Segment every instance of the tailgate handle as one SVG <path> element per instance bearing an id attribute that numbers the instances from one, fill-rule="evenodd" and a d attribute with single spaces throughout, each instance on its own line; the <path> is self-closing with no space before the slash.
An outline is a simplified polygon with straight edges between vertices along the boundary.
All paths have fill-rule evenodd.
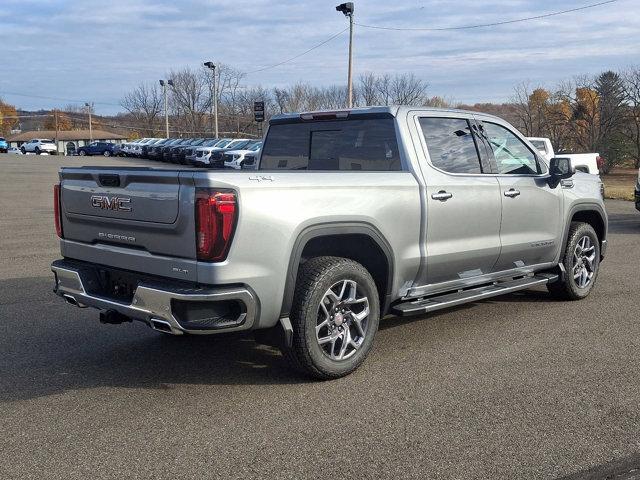
<path id="1" fill-rule="evenodd" d="M 108 187 L 120 187 L 120 178 L 118 174 L 99 174 L 99 182 L 101 186 Z"/>

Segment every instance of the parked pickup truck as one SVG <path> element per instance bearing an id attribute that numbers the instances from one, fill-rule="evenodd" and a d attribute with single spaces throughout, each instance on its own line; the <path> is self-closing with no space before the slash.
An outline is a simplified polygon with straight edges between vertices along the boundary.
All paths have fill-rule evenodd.
<path id="1" fill-rule="evenodd" d="M 577 170 L 594 175 L 599 175 L 601 167 L 603 167 L 604 161 L 598 153 L 586 153 L 582 154 L 561 154 L 562 157 L 569 158 L 573 167 Z M 555 157 L 555 153 L 551 142 L 549 138 L 539 137 L 528 137 L 528 139 L 531 143 L 545 159 L 549 160 Z"/>
<path id="2" fill-rule="evenodd" d="M 607 216 L 600 193 L 600 177 L 574 171 L 565 157 L 546 162 L 518 131 L 500 118 L 473 112 L 404 107 L 376 107 L 337 111 L 279 115 L 270 121 L 256 171 L 230 170 L 83 167 L 62 169 L 54 193 L 55 220 L 63 258 L 54 262 L 55 292 L 72 305 L 99 308 L 102 322 L 115 324 L 139 319 L 163 334 L 202 334 L 254 330 L 257 341 L 278 346 L 298 369 L 318 378 L 337 378 L 357 369 L 369 352 L 382 316 L 421 314 L 532 287 L 546 286 L 553 296 L 574 301 L 586 297 L 594 286 L 607 244 Z"/>

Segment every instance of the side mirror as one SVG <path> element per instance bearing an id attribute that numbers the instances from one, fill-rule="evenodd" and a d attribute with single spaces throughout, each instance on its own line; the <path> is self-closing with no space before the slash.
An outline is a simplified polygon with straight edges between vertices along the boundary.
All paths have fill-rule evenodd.
<path id="1" fill-rule="evenodd" d="M 576 173 L 576 169 L 572 166 L 570 158 L 562 157 L 555 157 L 550 160 L 549 176 L 549 184 L 551 188 L 555 188 L 559 184 L 561 180 L 570 178 Z"/>

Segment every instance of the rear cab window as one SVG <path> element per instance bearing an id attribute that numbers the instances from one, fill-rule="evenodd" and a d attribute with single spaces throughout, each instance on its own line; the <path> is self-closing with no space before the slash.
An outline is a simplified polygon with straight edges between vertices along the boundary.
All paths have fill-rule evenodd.
<path id="1" fill-rule="evenodd" d="M 432 165 L 444 172 L 458 174 L 479 174 L 483 173 L 478 146 L 472 130 L 472 124 L 468 119 L 460 118 L 436 117 L 421 117 L 419 121 Z"/>
<path id="2" fill-rule="evenodd" d="M 366 117 L 362 115 L 353 115 L 343 119 L 322 120 L 318 119 L 308 120 L 295 119 L 282 123 L 271 123 L 264 142 L 259 170 L 269 170 L 390 171 L 402 171 L 395 126 L 395 119 L 390 115 Z"/>

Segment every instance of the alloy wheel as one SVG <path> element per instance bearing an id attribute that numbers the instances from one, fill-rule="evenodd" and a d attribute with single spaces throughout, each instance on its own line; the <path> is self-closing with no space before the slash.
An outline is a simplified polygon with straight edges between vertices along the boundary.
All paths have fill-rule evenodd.
<path id="1" fill-rule="evenodd" d="M 364 342 L 367 333 L 368 321 L 370 310 L 367 296 L 361 294 L 361 289 L 354 280 L 341 280 L 330 287 L 322 297 L 318 310 L 317 323 L 315 329 L 316 339 L 324 354 L 333 360 L 338 361 L 344 360 L 354 355 Z"/>
<path id="2" fill-rule="evenodd" d="M 596 252 L 595 245 L 593 245 L 590 237 L 585 235 L 578 241 L 574 250 L 574 255 L 573 278 L 578 288 L 585 288 L 589 286 L 595 273 L 596 265 Z"/>

